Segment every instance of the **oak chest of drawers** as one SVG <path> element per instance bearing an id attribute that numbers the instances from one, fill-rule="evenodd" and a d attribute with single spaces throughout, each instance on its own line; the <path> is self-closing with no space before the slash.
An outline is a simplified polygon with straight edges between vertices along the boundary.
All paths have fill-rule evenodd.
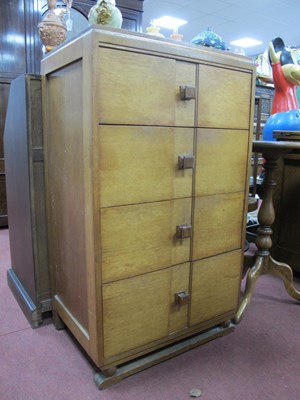
<path id="1" fill-rule="evenodd" d="M 238 304 L 243 253 L 246 208 L 248 193 L 248 172 L 254 89 L 253 64 L 247 58 L 220 51 L 158 39 L 145 35 L 94 27 L 77 39 L 52 53 L 42 61 L 44 104 L 46 175 L 48 206 L 49 254 L 53 280 L 54 309 L 99 368 L 104 371 L 180 340 L 220 325 L 234 316 Z"/>

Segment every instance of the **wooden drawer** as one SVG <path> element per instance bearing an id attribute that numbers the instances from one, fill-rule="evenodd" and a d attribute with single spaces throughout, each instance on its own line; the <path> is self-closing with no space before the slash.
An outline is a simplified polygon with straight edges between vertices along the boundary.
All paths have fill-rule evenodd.
<path id="1" fill-rule="evenodd" d="M 252 106 L 252 81 L 255 68 L 248 58 L 165 40 L 158 40 L 148 35 L 136 35 L 95 26 L 42 60 L 45 109 L 45 151 L 47 207 L 47 221 L 49 225 L 49 250 L 53 281 L 54 310 L 67 325 L 96 365 L 106 374 L 110 368 L 121 365 L 189 336 L 203 333 L 207 340 L 216 336 L 215 327 L 234 315 L 238 295 L 245 220 L 246 173 Z M 193 169 L 178 170 L 178 155 L 194 154 L 196 163 Z M 176 292 L 190 292 L 190 300 L 179 307 L 175 303 Z M 182 237 L 177 238 L 180 224 Z M 185 302 L 188 296 L 179 297 Z"/>
<path id="2" fill-rule="evenodd" d="M 189 261 L 190 257 L 190 238 L 182 239 L 177 239 L 176 234 L 176 226 L 182 224 L 191 224 L 191 198 L 118 207 L 106 208 L 101 210 L 101 235 L 102 243 L 101 247 L 102 273 L 103 282 L 107 282 L 153 271 L 173 265 Z"/>
<path id="3" fill-rule="evenodd" d="M 248 153 L 248 144 L 249 136 L 248 131 L 242 130 L 198 129 L 197 134 L 197 140 L 195 186 L 195 192 L 196 196 L 200 196 L 241 191 L 245 190 L 246 181 L 247 163 L 245 163 Z"/>
<path id="4" fill-rule="evenodd" d="M 187 85 L 195 86 L 196 65 L 192 63 L 177 62 L 171 59 L 123 51 L 114 51 L 104 48 L 100 48 L 96 55 L 96 102 L 95 110 L 97 121 L 101 124 L 111 124 L 169 126 L 194 126 L 195 100 L 180 100 L 180 85 Z"/>
<path id="5" fill-rule="evenodd" d="M 188 154 L 193 155 L 193 148 L 194 130 L 190 128 L 145 127 L 123 126 L 99 126 L 94 144 L 94 153 L 96 177 L 95 187 L 99 188 L 98 196 L 101 207 L 157 201 L 192 196 L 192 181 L 193 169 L 178 170 L 178 156 Z"/>
<path id="6" fill-rule="evenodd" d="M 229 251 L 236 249 L 241 248 L 242 244 L 241 232 L 243 231 L 244 211 L 244 192 L 237 192 L 237 193 L 198 197 L 195 200 L 195 204 L 193 240 L 193 254 L 192 259 L 195 260 Z"/>
<path id="7" fill-rule="evenodd" d="M 179 330 L 183 329 L 187 326 L 188 304 L 179 307 L 175 305 L 175 293 L 182 291 L 188 291 L 189 285 L 189 277 L 190 265 L 187 263 L 163 270 L 108 284 L 103 286 L 103 326 L 104 348 L 104 358 L 106 359 L 112 356 L 126 352 L 166 337 L 173 332 Z"/>
<path id="8" fill-rule="evenodd" d="M 192 268 L 192 285 L 191 298 L 190 325 L 192 326 L 230 312 L 234 314 L 237 307 L 240 287 L 240 280 L 242 253 L 241 250 L 236 251 L 204 259 L 193 263 Z"/>
<path id="9" fill-rule="evenodd" d="M 198 108 L 198 127 L 249 129 L 250 123 L 251 87 L 251 80 L 253 76 L 249 73 L 212 66 L 204 65 L 199 65 Z"/>

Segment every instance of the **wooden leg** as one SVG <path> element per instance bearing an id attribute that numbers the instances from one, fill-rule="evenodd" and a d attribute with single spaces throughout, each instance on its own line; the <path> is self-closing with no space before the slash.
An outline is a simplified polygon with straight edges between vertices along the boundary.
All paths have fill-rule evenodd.
<path id="1" fill-rule="evenodd" d="M 65 327 L 66 327 L 64 323 L 56 311 L 57 310 L 52 310 L 52 321 L 56 329 L 59 330 L 65 329 Z"/>
<path id="2" fill-rule="evenodd" d="M 116 374 L 117 370 L 117 367 L 110 367 L 112 368 L 105 369 L 101 369 L 102 374 L 106 377 L 111 377 Z"/>
<path id="3" fill-rule="evenodd" d="M 233 320 L 234 323 L 237 324 L 241 321 L 246 310 L 246 309 L 250 303 L 253 294 L 255 283 L 258 278 L 264 271 L 264 265 L 265 261 L 263 256 L 257 256 L 256 261 L 253 267 L 248 270 L 248 271 L 245 290 L 242 301 L 240 304 L 239 308 Z"/>
<path id="4" fill-rule="evenodd" d="M 275 261 L 270 255 L 269 257 L 268 270 L 273 274 L 279 276 L 283 281 L 287 292 L 291 297 L 300 302 L 300 292 L 295 289 L 293 282 L 293 273 L 291 267 L 287 264 Z"/>

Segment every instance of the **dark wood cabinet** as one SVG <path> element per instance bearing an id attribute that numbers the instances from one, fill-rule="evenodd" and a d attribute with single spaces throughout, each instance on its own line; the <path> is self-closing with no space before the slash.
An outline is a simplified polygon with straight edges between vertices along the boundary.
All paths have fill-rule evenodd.
<path id="1" fill-rule="evenodd" d="M 12 81 L 10 91 L 5 128 L 4 141 L 4 147 L 6 158 L 6 177 L 7 203 L 9 219 L 9 232 L 11 256 L 11 266 L 7 275 L 9 285 L 24 313 L 33 327 L 37 327 L 42 320 L 42 314 L 51 309 L 51 299 L 48 266 L 47 243 L 45 215 L 44 173 L 41 97 L 41 81 L 39 76 L 24 74 Z"/>
<path id="2" fill-rule="evenodd" d="M 24 313 L 35 328 L 42 320 L 43 313 L 51 310 L 50 283 L 48 271 L 47 241 L 44 217 L 43 159 L 42 142 L 40 82 L 38 76 L 40 69 L 40 64 L 43 54 L 37 26 L 43 15 L 47 10 L 47 1 L 8 0 L 0 4 L 0 133 L 0 226 L 4 227 L 9 226 L 11 257 L 12 264 L 8 272 L 8 283 Z M 117 3 L 123 15 L 123 29 L 141 31 L 143 0 L 121 0 Z M 90 9 L 96 2 L 91 0 L 75 0 L 72 8 L 86 19 Z"/>
<path id="3" fill-rule="evenodd" d="M 9 86 L 11 81 L 21 75 L 26 73 L 39 74 L 40 70 L 40 62 L 43 56 L 42 49 L 42 45 L 39 38 L 37 25 L 47 10 L 47 0 L 33 0 L 29 1 L 21 0 L 7 0 L 0 3 L 0 46 L 1 50 L 0 55 L 0 227 L 7 226 L 8 222 L 7 212 L 5 182 L 5 163 L 3 149 L 3 141 L 4 127 L 9 91 Z M 122 28 L 128 30 L 141 31 L 142 24 L 143 0 L 118 0 L 116 3 L 123 15 L 123 23 Z M 86 18 L 91 7 L 96 4 L 96 0 L 74 0 L 72 8 Z M 62 1 L 58 0 L 58 5 L 63 5 Z"/>
<path id="4" fill-rule="evenodd" d="M 3 136 L 6 114 L 10 83 L 3 81 L 0 84 L 0 226 L 7 226 L 8 221 L 7 214 L 7 202 L 6 198 L 5 177 L 4 152 L 3 140 Z"/>
<path id="5" fill-rule="evenodd" d="M 280 161 L 277 173 L 277 185 L 274 197 L 276 216 L 275 222 L 272 228 L 274 232 L 272 254 L 276 260 L 289 264 L 294 271 L 300 273 L 300 185 L 300 155 L 284 155 Z"/>

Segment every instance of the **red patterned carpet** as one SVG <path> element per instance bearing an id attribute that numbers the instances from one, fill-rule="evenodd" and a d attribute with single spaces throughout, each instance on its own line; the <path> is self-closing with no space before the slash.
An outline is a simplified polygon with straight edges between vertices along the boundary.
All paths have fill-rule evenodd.
<path id="1" fill-rule="evenodd" d="M 257 282 L 252 302 L 242 321 L 232 333 L 130 377 L 103 391 L 99 391 L 93 383 L 94 368 L 80 350 L 67 330 L 56 332 L 50 320 L 46 320 L 42 327 L 32 330 L 6 284 L 6 272 L 10 265 L 8 231 L 1 229 L 0 234 L 0 400 L 7 400 L 160 400 L 182 400 L 190 398 L 189 391 L 193 388 L 199 388 L 203 392 L 201 400 L 295 400 L 300 399 L 300 305 L 288 296 L 281 281 L 275 277 L 263 275 Z M 300 278 L 295 278 L 295 285 L 300 291 Z"/>

